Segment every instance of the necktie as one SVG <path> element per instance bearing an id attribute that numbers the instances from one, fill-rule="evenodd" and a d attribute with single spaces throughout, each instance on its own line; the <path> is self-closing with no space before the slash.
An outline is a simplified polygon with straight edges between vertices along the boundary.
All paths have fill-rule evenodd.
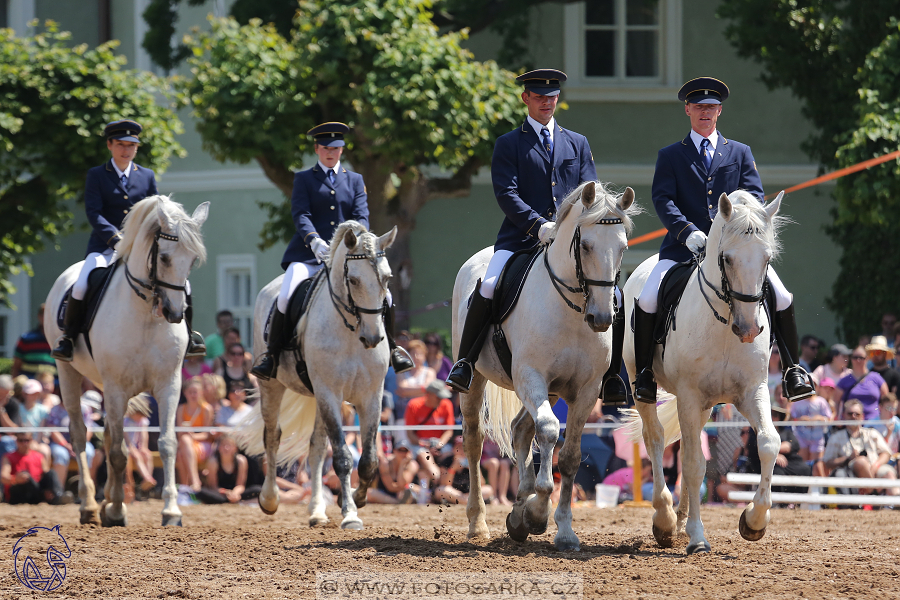
<path id="1" fill-rule="evenodd" d="M 123 188 L 127 188 L 127 183 L 128 179 L 126 175 L 122 174 L 120 180 Z"/>
<path id="2" fill-rule="evenodd" d="M 548 129 L 545 126 L 541 131 L 544 146 L 550 156 L 552 156 L 553 152 L 553 143 Z"/>
<path id="3" fill-rule="evenodd" d="M 711 166 L 712 158 L 712 151 L 710 147 L 710 143 L 708 139 L 703 139 L 701 143 L 702 155 L 703 161 L 706 169 L 708 172 Z"/>
<path id="4" fill-rule="evenodd" d="M 335 184 L 335 174 L 333 169 L 329 169 L 328 172 L 328 179 L 332 186 Z"/>

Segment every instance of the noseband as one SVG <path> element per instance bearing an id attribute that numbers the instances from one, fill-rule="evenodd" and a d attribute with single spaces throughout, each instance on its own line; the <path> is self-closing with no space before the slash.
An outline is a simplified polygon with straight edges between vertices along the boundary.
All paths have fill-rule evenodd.
<path id="1" fill-rule="evenodd" d="M 544 262 L 553 286 L 568 306 L 576 312 L 581 313 L 585 312 L 590 293 L 590 287 L 613 287 L 618 284 L 621 271 L 617 271 L 615 281 L 594 280 L 586 278 L 583 271 L 580 248 L 581 237 L 580 232 L 580 224 L 575 230 L 570 246 L 570 254 L 574 253 L 576 277 L 578 281 L 578 287 L 569 286 L 556 276 L 549 264 L 547 251 L 543 249 L 544 255 Z M 581 293 L 584 301 L 581 307 L 570 301 L 564 294 L 560 286 L 572 293 Z M 611 217 L 599 220 L 595 224 L 604 225 L 614 225 L 623 224 L 622 218 Z M 617 309 L 617 301 L 615 295 L 613 297 L 614 309 Z"/>
<path id="2" fill-rule="evenodd" d="M 164 233 L 161 230 L 156 232 L 150 251 L 148 258 L 149 266 L 149 282 L 145 282 L 133 276 L 129 270 L 126 261 L 125 268 L 126 279 L 133 290 L 141 299 L 147 301 L 148 297 L 138 289 L 138 286 L 153 293 L 151 297 L 154 306 L 157 304 L 162 294 L 160 288 L 165 288 L 177 291 L 185 291 L 185 285 L 180 286 L 174 285 L 158 279 L 157 274 L 158 270 L 157 265 L 160 238 L 170 241 L 179 242 L 178 236 Z"/>
<path id="3" fill-rule="evenodd" d="M 361 322 L 361 314 L 383 314 L 387 307 L 385 302 L 377 309 L 364 308 L 357 306 L 352 296 L 348 276 L 348 260 L 370 259 L 370 256 L 365 254 L 347 254 L 344 261 L 343 276 L 348 298 L 346 303 L 338 296 L 334 292 L 330 280 L 330 273 L 327 265 L 324 267 L 325 271 L 325 277 L 333 305 L 342 319 L 346 327 L 351 331 L 355 332 L 357 327 L 359 327 Z M 351 325 L 345 316 L 345 312 L 356 318 L 356 326 Z M 375 259 L 385 256 L 385 252 L 381 251 L 374 254 Z M 372 260 L 373 267 L 378 276 L 377 266 L 374 260 Z"/>
<path id="4" fill-rule="evenodd" d="M 765 296 L 768 283 L 765 275 L 768 265 L 768 260 L 764 270 L 763 283 L 760 293 L 752 295 L 740 293 L 733 290 L 727 277 L 724 265 L 724 257 L 721 251 L 718 256 L 718 264 L 721 276 L 721 284 L 722 292 L 713 287 L 711 283 L 707 280 L 703 272 L 702 264 L 698 264 L 698 269 L 700 276 L 700 291 L 717 320 L 723 324 L 727 325 L 728 320 L 717 312 L 711 303 L 703 288 L 703 282 L 708 287 L 715 292 L 716 296 L 727 304 L 729 308 L 729 313 L 733 313 L 734 303 L 735 300 L 746 303 L 753 303 L 760 304 Z M 704 255 L 699 262 L 701 263 L 706 259 Z"/>

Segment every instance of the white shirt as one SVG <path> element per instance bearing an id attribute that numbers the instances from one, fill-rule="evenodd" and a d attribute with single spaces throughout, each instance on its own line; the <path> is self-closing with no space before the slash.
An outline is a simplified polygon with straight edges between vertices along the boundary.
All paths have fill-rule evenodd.
<path id="1" fill-rule="evenodd" d="M 711 152 L 714 152 L 717 146 L 718 136 L 717 130 L 713 131 L 708 138 L 705 138 L 692 129 L 690 135 L 690 136 L 699 154 L 702 156 L 701 144 L 703 139 L 708 139 L 711 147 Z"/>
<path id="2" fill-rule="evenodd" d="M 116 172 L 119 179 L 124 175 L 127 179 L 129 176 L 132 169 L 133 162 L 129 162 L 124 172 L 118 168 L 114 160 L 111 159 L 110 161 L 113 167 Z"/>
<path id="3" fill-rule="evenodd" d="M 531 125 L 537 134 L 539 139 L 543 142 L 543 137 L 541 133 L 542 129 L 547 128 L 550 134 L 551 143 L 555 142 L 554 138 L 555 120 L 553 116 L 546 126 L 541 124 L 529 115 L 527 118 L 528 123 Z"/>
<path id="4" fill-rule="evenodd" d="M 336 177 L 339 172 L 340 166 L 340 161 L 338 161 L 335 166 L 332 170 L 334 171 Z M 319 167 L 325 172 L 327 177 L 327 172 L 329 169 L 322 164 L 321 161 L 317 161 Z"/>

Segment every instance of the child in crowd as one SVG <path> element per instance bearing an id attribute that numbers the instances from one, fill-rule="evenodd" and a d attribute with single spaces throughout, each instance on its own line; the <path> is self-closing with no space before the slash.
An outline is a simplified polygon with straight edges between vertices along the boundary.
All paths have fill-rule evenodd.
<path id="1" fill-rule="evenodd" d="M 818 395 L 792 403 L 790 407 L 791 420 L 803 422 L 820 422 L 824 425 L 833 420 L 834 415 L 829 401 L 836 385 L 830 377 L 823 377 L 816 388 Z M 827 476 L 826 469 L 821 461 L 824 453 L 826 426 L 794 426 L 794 433 L 800 447 L 799 451 L 800 455 L 813 469 L 813 473 L 817 476 Z"/>

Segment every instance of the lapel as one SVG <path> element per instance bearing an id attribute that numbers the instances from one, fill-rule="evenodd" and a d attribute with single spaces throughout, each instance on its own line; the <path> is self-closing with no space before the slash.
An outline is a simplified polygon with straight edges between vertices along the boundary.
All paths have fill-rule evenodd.
<path id="1" fill-rule="evenodd" d="M 689 134 L 687 137 L 682 140 L 682 151 L 687 161 L 692 165 L 692 169 L 702 175 L 708 175 L 706 168 L 701 156 Z"/>
<path id="2" fill-rule="evenodd" d="M 525 144 L 531 147 L 549 164 L 552 162 L 547 151 L 539 137 L 527 120 L 523 124 L 520 130 L 522 134 L 521 139 Z"/>
<path id="3" fill-rule="evenodd" d="M 728 141 L 720 132 L 718 142 L 718 143 L 714 153 L 713 159 L 710 170 L 710 174 L 714 173 L 721 164 L 727 159 L 730 154 L 730 146 L 728 145 Z"/>
<path id="4" fill-rule="evenodd" d="M 327 173 L 317 164 L 313 168 L 314 175 L 318 181 L 333 190 L 335 187 L 331 183 L 327 176 Z"/>
<path id="5" fill-rule="evenodd" d="M 112 158 L 106 164 L 106 171 L 110 180 L 114 187 L 119 189 L 125 194 L 127 194 L 127 188 L 123 186 L 119 177 L 116 171 L 112 165 Z M 132 174 L 133 176 L 135 168 L 133 164 Z M 130 180 L 127 177 L 126 180 Z"/>
<path id="6" fill-rule="evenodd" d="M 571 150 L 571 146 L 569 137 L 557 122 L 555 122 L 556 128 L 553 139 L 554 153 L 552 159 L 552 163 L 553 167 L 558 169 L 564 159 L 571 158 L 575 155 Z"/>

